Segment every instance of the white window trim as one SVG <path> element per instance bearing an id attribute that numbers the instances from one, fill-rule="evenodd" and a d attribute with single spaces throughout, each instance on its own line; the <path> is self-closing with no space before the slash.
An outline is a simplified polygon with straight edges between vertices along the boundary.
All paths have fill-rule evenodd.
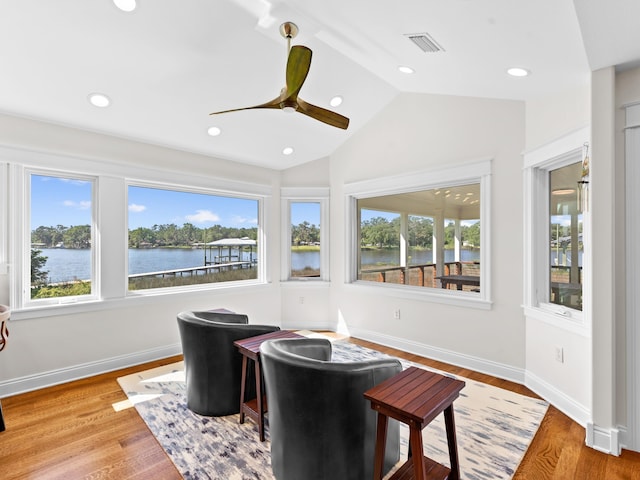
<path id="1" fill-rule="evenodd" d="M 354 288 L 370 289 L 378 294 L 387 294 L 391 296 L 483 309 L 491 309 L 492 304 L 491 285 L 491 182 L 492 159 L 483 159 L 461 163 L 449 168 L 417 171 L 398 175 L 346 184 L 344 188 L 345 198 L 345 243 L 346 260 L 345 265 L 345 282 Z M 358 217 L 357 200 L 377 196 L 405 193 L 442 187 L 464 185 L 470 183 L 480 183 L 481 259 L 480 283 L 482 287 L 478 293 L 390 284 L 374 284 L 370 282 L 358 280 L 357 273 L 359 250 L 357 241 L 358 237 L 357 221 Z"/>
<path id="2" fill-rule="evenodd" d="M 190 193 L 237 198 L 257 201 L 258 207 L 257 258 L 266 260 L 266 237 L 263 226 L 266 199 L 262 196 L 253 194 L 243 194 L 235 192 L 207 189 L 207 188 L 173 184 L 165 181 L 157 181 L 126 179 L 124 189 L 126 199 L 130 186 Z M 125 295 L 129 297 L 137 297 L 152 296 L 160 294 L 169 294 L 173 292 L 183 292 L 216 289 L 222 288 L 221 284 L 204 283 L 195 285 L 138 290 L 129 290 L 125 284 Z M 245 280 L 234 282 L 224 282 L 224 286 L 238 285 L 239 286 L 266 283 L 266 261 L 259 261 L 256 280 Z M 124 221 L 124 236 L 125 278 L 128 271 L 128 207 L 128 199 L 125 203 Z"/>
<path id="3" fill-rule="evenodd" d="M 583 311 L 543 301 L 547 298 L 549 287 L 548 216 L 549 206 L 548 171 L 583 161 L 583 144 L 589 141 L 590 127 L 584 127 L 539 148 L 524 153 L 524 169 L 523 173 L 524 207 L 523 217 L 524 223 L 523 309 L 526 316 L 583 336 L 590 336 L 589 306 L 587 301 L 583 301 Z M 591 256 L 591 240 L 590 214 L 588 210 L 583 213 L 583 237 L 585 247 L 583 253 L 583 299 L 588 298 L 591 282 L 590 260 Z"/>
<path id="4" fill-rule="evenodd" d="M 8 199 L 6 195 L 0 195 L 0 226 L 2 226 L 0 229 L 0 275 L 7 275 L 9 270 L 8 265 L 8 228 L 5 227 L 8 225 L 8 206 L 7 208 Z M 9 187 L 7 169 L 8 171 L 8 164 L 4 162 L 0 162 L 0 191 L 7 192 Z"/>
<path id="5" fill-rule="evenodd" d="M 84 312 L 116 307 L 124 302 L 145 304 L 149 301 L 155 302 L 178 294 L 186 297 L 208 295 L 213 291 L 225 293 L 234 288 L 263 288 L 270 280 L 266 259 L 267 243 L 267 216 L 268 204 L 273 192 L 272 186 L 203 175 L 187 174 L 177 171 L 130 165 L 124 162 L 97 160 L 79 156 L 55 154 L 39 151 L 0 146 L 0 182 L 4 171 L 8 188 L 1 193 L 0 212 L 2 216 L 2 206 L 6 205 L 6 224 L 10 225 L 5 231 L 6 271 L 11 276 L 9 301 L 12 307 L 12 320 L 16 320 Z M 128 179 L 146 179 L 137 181 L 151 185 L 167 185 L 172 188 L 218 195 L 257 199 L 259 204 L 259 227 L 258 232 L 259 254 L 262 259 L 256 280 L 218 284 L 197 285 L 189 289 L 180 287 L 150 290 L 140 295 L 127 295 L 126 274 L 114 282 L 113 275 L 106 275 L 101 266 L 102 259 L 98 249 L 94 273 L 98 289 L 94 298 L 76 297 L 83 300 L 73 303 L 59 303 L 26 307 L 18 302 L 18 296 L 22 294 L 15 281 L 16 275 L 22 276 L 22 272 L 30 271 L 30 262 L 24 253 L 25 241 L 30 239 L 30 232 L 27 216 L 24 177 L 26 170 L 62 177 L 77 176 L 97 179 L 94 191 L 94 222 L 99 222 L 104 216 L 104 205 L 99 206 L 97 200 L 114 192 L 103 192 L 103 184 L 120 184 L 119 192 L 126 192 L 125 186 Z M 127 246 L 126 198 L 122 197 L 122 224 L 118 227 L 123 230 L 121 246 Z M 100 250 L 100 230 L 94 230 L 96 246 Z M 0 269 L 2 266 L 2 234 L 0 234 Z M 78 165 L 82 165 L 82 172 L 78 172 Z M 123 265 L 127 256 L 123 256 Z"/>
<path id="6" fill-rule="evenodd" d="M 287 187 L 281 187 L 281 204 L 282 208 L 281 215 L 281 282 L 330 282 L 329 263 L 329 201 L 330 189 L 322 187 L 299 188 Z M 320 206 L 320 278 L 313 278 L 291 277 L 291 203 L 320 203 Z"/>
<path id="7" fill-rule="evenodd" d="M 97 224 L 98 176 L 82 174 L 76 172 L 14 165 L 12 169 L 11 180 L 14 204 L 12 206 L 16 223 L 12 225 L 16 241 L 12 244 L 13 273 L 10 291 L 11 304 L 15 310 L 25 310 L 79 303 L 94 302 L 99 299 L 100 286 L 98 261 L 100 248 L 98 234 L 99 229 Z M 91 214 L 91 293 L 87 295 L 58 297 L 53 298 L 32 300 L 30 296 L 30 269 L 31 234 L 30 215 L 31 207 L 30 200 L 31 196 L 30 181 L 32 175 L 36 175 L 83 180 L 92 183 Z"/>

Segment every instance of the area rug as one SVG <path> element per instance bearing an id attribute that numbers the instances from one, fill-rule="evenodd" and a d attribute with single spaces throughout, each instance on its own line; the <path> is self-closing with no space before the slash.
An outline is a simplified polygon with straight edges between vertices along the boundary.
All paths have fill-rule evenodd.
<path id="1" fill-rule="evenodd" d="M 264 442 L 259 442 L 257 427 L 250 419 L 239 425 L 237 415 L 222 417 L 204 417 L 191 412 L 186 406 L 183 362 L 173 364 L 122 377 L 117 380 L 129 399 L 113 407 L 119 409 L 134 405 L 185 480 L 272 480 L 268 425 Z M 469 480 L 496 480 L 511 479 L 549 407 L 546 402 L 457 376 L 467 384 L 454 404 L 461 479 Z M 450 466 L 443 415 L 442 414 L 423 430 L 425 455 L 445 465 Z M 348 361 L 389 356 L 339 339 L 333 342 L 333 361 Z M 401 424 L 401 463 L 407 458 L 408 428 Z M 404 369 L 411 365 L 435 371 L 429 368 L 400 359 Z"/>

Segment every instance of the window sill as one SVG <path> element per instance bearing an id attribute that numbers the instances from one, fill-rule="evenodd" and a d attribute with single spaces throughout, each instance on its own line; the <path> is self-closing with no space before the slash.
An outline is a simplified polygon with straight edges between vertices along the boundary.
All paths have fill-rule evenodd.
<path id="1" fill-rule="evenodd" d="M 572 318 L 563 314 L 561 309 L 554 311 L 538 307 L 527 306 L 523 306 L 523 310 L 526 318 L 536 320 L 560 329 L 569 332 L 577 334 L 588 338 L 592 336 L 583 318 Z"/>
<path id="2" fill-rule="evenodd" d="M 398 286 L 391 284 L 386 284 L 374 282 L 357 281 L 353 283 L 346 284 L 346 288 L 356 290 L 360 293 L 368 293 L 376 295 L 383 295 L 391 297 L 398 298 L 457 306 L 486 310 L 491 310 L 492 306 L 492 302 L 488 300 L 481 298 L 479 294 L 472 292 L 466 292 L 427 287 Z"/>
<path id="3" fill-rule="evenodd" d="M 268 288 L 269 284 L 261 282 L 227 285 L 222 287 L 181 290 L 150 290 L 143 293 L 139 292 L 122 297 L 63 304 L 53 304 L 12 310 L 11 320 L 34 319 L 73 314 L 128 307 L 134 305 L 156 304 L 160 301 L 169 302 L 177 295 L 183 297 L 198 297 L 205 296 L 209 298 L 217 293 L 228 295 L 230 290 L 241 290 L 244 294 L 247 290 Z"/>

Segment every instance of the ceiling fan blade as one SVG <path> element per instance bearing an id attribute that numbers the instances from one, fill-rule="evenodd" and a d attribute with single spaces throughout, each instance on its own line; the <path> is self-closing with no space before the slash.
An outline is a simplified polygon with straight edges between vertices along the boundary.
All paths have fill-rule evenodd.
<path id="1" fill-rule="evenodd" d="M 210 113 L 210 115 L 215 115 L 219 114 L 232 112 L 253 109 L 280 109 L 281 97 L 277 97 L 277 98 L 265 103 L 259 105 L 253 106 L 234 109 L 227 110 L 215 112 Z"/>
<path id="2" fill-rule="evenodd" d="M 349 119 L 337 113 L 308 103 L 299 98 L 297 100 L 299 107 L 297 111 L 332 126 L 347 130 L 349 123 Z"/>
<path id="3" fill-rule="evenodd" d="M 311 62 L 312 52 L 308 47 L 300 45 L 291 47 L 288 58 L 286 72 L 286 91 L 284 97 L 288 99 L 296 98 L 309 72 Z"/>

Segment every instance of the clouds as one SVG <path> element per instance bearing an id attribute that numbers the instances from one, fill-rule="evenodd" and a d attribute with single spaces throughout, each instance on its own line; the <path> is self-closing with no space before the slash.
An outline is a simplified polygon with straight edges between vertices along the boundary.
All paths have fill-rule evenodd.
<path id="1" fill-rule="evenodd" d="M 131 204 L 130 204 L 128 208 L 129 212 L 135 213 L 139 213 L 144 211 L 148 208 L 147 207 L 143 205 L 140 205 L 133 203 Z"/>
<path id="2" fill-rule="evenodd" d="M 233 216 L 232 219 L 233 224 L 238 225 L 242 225 L 246 224 L 253 225 L 257 225 L 257 218 L 248 218 L 240 216 Z"/>
<path id="3" fill-rule="evenodd" d="M 64 206 L 80 210 L 87 210 L 91 208 L 91 201 L 87 201 L 87 200 L 82 201 L 64 200 L 63 203 Z"/>
<path id="4" fill-rule="evenodd" d="M 198 224 L 218 222 L 220 221 L 220 216 L 208 210 L 197 210 L 195 214 L 190 214 L 185 217 L 187 221 Z"/>

